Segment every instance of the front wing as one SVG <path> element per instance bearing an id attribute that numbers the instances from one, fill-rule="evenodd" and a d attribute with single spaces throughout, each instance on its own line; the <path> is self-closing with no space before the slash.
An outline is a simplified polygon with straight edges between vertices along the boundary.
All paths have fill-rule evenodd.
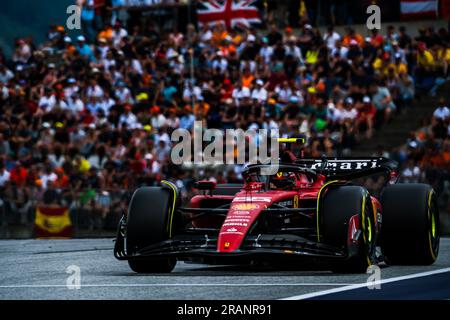
<path id="1" fill-rule="evenodd" d="M 180 235 L 173 238 L 144 248 L 134 253 L 130 254 L 126 252 L 124 244 L 124 238 L 123 234 L 119 234 L 115 244 L 114 253 L 116 258 L 120 260 L 141 259 L 149 259 L 176 258 L 180 260 L 188 260 L 197 261 L 214 264 L 224 264 L 245 263 L 256 260 L 263 260 L 274 261 L 274 257 L 281 260 L 320 260 L 324 261 L 333 260 L 345 260 L 357 253 L 358 250 L 357 245 L 351 246 L 345 250 L 324 244 L 313 242 L 301 237 L 291 235 L 273 234 L 253 236 L 247 236 L 240 249 L 232 252 L 217 252 L 217 237 L 196 235 Z"/>

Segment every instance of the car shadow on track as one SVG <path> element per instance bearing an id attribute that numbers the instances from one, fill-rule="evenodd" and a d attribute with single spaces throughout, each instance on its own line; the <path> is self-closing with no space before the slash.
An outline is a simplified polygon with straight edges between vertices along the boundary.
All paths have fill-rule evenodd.
<path id="1" fill-rule="evenodd" d="M 293 266 L 291 265 L 280 265 L 276 266 L 272 265 L 213 265 L 187 264 L 180 264 L 172 273 L 159 273 L 139 274 L 131 271 L 124 273 L 115 273 L 110 275 L 115 276 L 135 276 L 139 277 L 146 276 L 172 277 L 189 276 L 227 276 L 231 277 L 250 276 L 272 277 L 275 276 L 294 276 L 311 277 L 315 276 L 336 277 L 336 275 L 345 275 L 350 276 L 359 274 L 351 273 L 333 273 L 328 266 L 308 265 Z M 379 264 L 380 268 L 388 267 L 384 264 Z"/>

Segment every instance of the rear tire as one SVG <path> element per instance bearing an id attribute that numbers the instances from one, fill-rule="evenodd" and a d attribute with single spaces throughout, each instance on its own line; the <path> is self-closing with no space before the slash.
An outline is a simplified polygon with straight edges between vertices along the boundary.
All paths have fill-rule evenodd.
<path id="1" fill-rule="evenodd" d="M 424 184 L 400 184 L 387 187 L 382 194 L 381 201 L 383 212 L 382 218 L 383 218 L 380 241 L 382 252 L 388 264 L 396 264 L 427 265 L 433 264 L 438 255 L 440 238 L 439 231 L 439 214 L 436 200 L 436 196 L 431 186 Z"/>
<path id="2" fill-rule="evenodd" d="M 323 198 L 322 223 L 322 228 L 323 242 L 329 245 L 344 249 L 350 254 L 347 242 L 348 242 L 349 223 L 352 216 L 357 215 L 359 219 L 359 229 L 363 231 L 360 236 L 357 251 L 348 260 L 332 265 L 332 271 L 340 273 L 365 273 L 368 267 L 377 263 L 376 254 L 376 235 L 373 211 L 370 196 L 365 188 L 358 186 L 339 186 L 335 187 L 331 186 L 326 192 Z"/>
<path id="3" fill-rule="evenodd" d="M 136 190 L 131 199 L 128 212 L 126 236 L 126 249 L 128 255 L 133 255 L 138 251 L 150 245 L 158 243 L 170 239 L 171 220 L 174 219 L 170 217 L 171 207 L 173 203 L 170 191 L 160 187 L 145 187 Z M 171 272 L 175 266 L 177 260 L 172 258 L 164 259 L 147 259 L 139 258 L 128 260 L 129 265 L 132 270 L 138 273 L 164 273 Z"/>

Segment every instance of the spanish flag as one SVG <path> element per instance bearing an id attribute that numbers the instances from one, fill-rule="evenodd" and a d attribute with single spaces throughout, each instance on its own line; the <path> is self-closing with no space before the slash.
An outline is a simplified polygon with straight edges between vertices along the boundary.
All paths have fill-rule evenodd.
<path id="1" fill-rule="evenodd" d="M 35 232 L 37 238 L 57 238 L 64 239 L 72 237 L 73 231 L 72 223 L 70 218 L 69 211 L 67 207 L 61 207 L 37 207 L 36 210 L 35 222 L 34 226 Z"/>

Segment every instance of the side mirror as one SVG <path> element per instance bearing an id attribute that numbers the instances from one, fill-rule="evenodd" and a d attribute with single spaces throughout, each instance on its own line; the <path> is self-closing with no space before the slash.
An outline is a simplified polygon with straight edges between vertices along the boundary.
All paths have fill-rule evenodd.
<path id="1" fill-rule="evenodd" d="M 199 189 L 197 190 L 207 191 L 211 191 L 215 189 L 216 187 L 216 182 L 212 181 L 208 181 L 204 180 L 203 181 L 199 181 L 195 183 L 194 184 L 194 188 Z"/>

